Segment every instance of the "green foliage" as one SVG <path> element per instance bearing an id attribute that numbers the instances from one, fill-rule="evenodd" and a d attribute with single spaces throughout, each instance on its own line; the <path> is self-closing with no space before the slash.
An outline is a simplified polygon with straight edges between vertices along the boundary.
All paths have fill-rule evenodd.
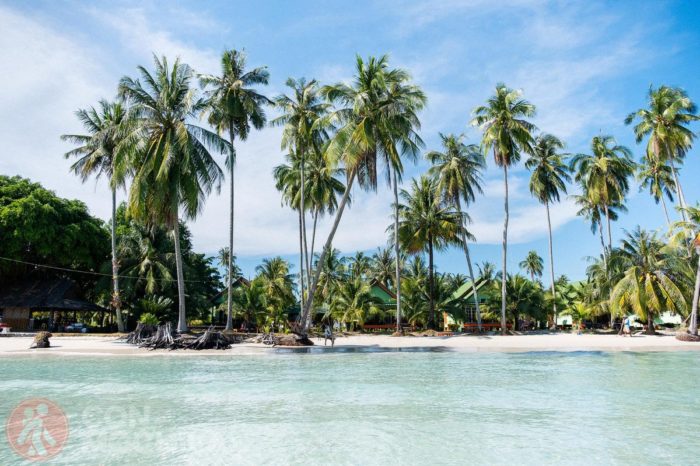
<path id="1" fill-rule="evenodd" d="M 155 326 L 159 324 L 160 322 L 159 318 L 155 315 L 150 313 L 145 313 L 140 316 L 139 321 L 141 323 L 145 325 L 150 325 Z"/>
<path id="2" fill-rule="evenodd" d="M 109 233 L 102 221 L 90 215 L 85 204 L 79 201 L 60 198 L 37 183 L 18 177 L 0 176 L 0 256 L 7 258 L 62 267 L 97 271 L 101 265 L 109 256 Z M 1 261 L 0 266 L 0 279 L 9 279 L 25 274 L 31 269 L 26 266 Z M 94 281 L 90 276 L 75 274 L 70 276 L 82 283 Z"/>

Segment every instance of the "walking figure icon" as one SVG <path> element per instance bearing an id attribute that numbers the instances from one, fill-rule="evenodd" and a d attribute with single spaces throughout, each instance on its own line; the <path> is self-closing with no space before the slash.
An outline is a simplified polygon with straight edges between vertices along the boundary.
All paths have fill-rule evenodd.
<path id="1" fill-rule="evenodd" d="M 45 461 L 56 456 L 62 449 L 68 437 L 68 421 L 60 407 L 50 400 L 42 399 L 29 399 L 23 401 L 14 408 L 7 420 L 6 427 L 6 434 L 10 445 L 15 452 L 26 459 L 33 461 Z"/>

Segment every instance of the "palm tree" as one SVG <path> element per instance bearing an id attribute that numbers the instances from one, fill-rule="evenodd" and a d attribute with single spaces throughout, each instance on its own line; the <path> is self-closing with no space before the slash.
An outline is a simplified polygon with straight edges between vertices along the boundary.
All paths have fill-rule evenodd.
<path id="1" fill-rule="evenodd" d="M 618 313 L 633 312 L 641 319 L 646 319 L 648 323 L 647 334 L 654 335 L 654 316 L 659 315 L 665 310 L 677 313 L 681 313 L 686 309 L 687 305 L 682 292 L 673 279 L 673 271 L 669 255 L 665 253 L 663 243 L 656 237 L 655 233 L 650 233 L 638 228 L 631 233 L 627 233 L 627 237 L 623 240 L 621 251 L 629 265 L 623 277 L 614 287 L 611 298 L 611 310 Z"/>
<path id="2" fill-rule="evenodd" d="M 300 266 L 309 277 L 311 272 L 306 233 L 306 189 L 305 182 L 307 157 L 314 154 L 319 155 L 327 135 L 322 119 L 328 111 L 329 105 L 322 101 L 319 92 L 319 86 L 316 80 L 307 81 L 303 78 L 297 80 L 290 77 L 285 84 L 292 90 L 292 96 L 280 95 L 274 99 L 275 106 L 283 113 L 270 122 L 274 125 L 283 127 L 283 133 L 281 145 L 282 149 L 290 149 L 298 157 L 299 183 L 299 208 L 301 223 L 302 262 Z M 302 284 L 302 307 L 304 302 Z"/>
<path id="3" fill-rule="evenodd" d="M 528 254 L 524 260 L 519 263 L 519 267 L 523 270 L 530 275 L 531 281 L 535 282 L 535 277 L 541 277 L 543 273 L 543 266 L 544 262 L 542 258 L 538 254 L 535 250 L 530 250 Z"/>
<path id="4" fill-rule="evenodd" d="M 265 66 L 246 71 L 246 55 L 244 51 L 228 50 L 221 55 L 221 76 L 207 75 L 199 75 L 201 85 L 206 89 L 208 122 L 216 129 L 219 135 L 225 134 L 229 137 L 230 151 L 227 155 L 226 162 L 230 178 L 229 250 L 234 252 L 234 169 L 236 157 L 234 142 L 236 138 L 243 141 L 247 139 L 251 128 L 260 129 L 264 127 L 266 120 L 264 105 L 271 103 L 266 97 L 256 91 L 252 86 L 268 84 L 269 74 Z M 226 330 L 232 330 L 232 296 L 231 281 L 227 285 L 228 297 Z M 232 276 L 233 265 L 232 261 L 233 255 L 229 255 L 227 271 L 228 276 Z"/>
<path id="5" fill-rule="evenodd" d="M 403 203 L 399 205 L 400 218 L 398 236 L 402 248 L 410 254 L 418 254 L 427 252 L 429 261 L 428 268 L 429 307 L 428 324 L 429 328 L 435 328 L 434 275 L 434 251 L 444 249 L 450 245 L 461 245 L 463 238 L 473 239 L 472 235 L 465 231 L 463 216 L 454 206 L 441 201 L 437 189 L 437 183 L 433 178 L 424 176 L 417 180 L 412 181 L 411 191 L 401 190 L 401 196 Z M 392 224 L 389 229 L 394 229 Z"/>
<path id="6" fill-rule="evenodd" d="M 631 158 L 631 152 L 627 147 L 617 144 L 613 136 L 594 136 L 591 142 L 591 154 L 577 154 L 571 161 L 572 170 L 576 173 L 575 177 L 577 181 L 581 183 L 585 192 L 593 202 L 601 206 L 607 223 L 608 243 L 608 251 L 612 250 L 611 216 L 610 207 L 622 204 L 629 189 L 629 179 L 635 170 L 635 165 Z"/>
<path id="7" fill-rule="evenodd" d="M 178 60 L 169 68 L 166 58 L 159 59 L 154 56 L 155 74 L 140 65 L 138 68 L 142 80 L 123 76 L 119 85 L 119 95 L 133 105 L 136 129 L 129 141 L 140 149 L 135 151 L 128 165 L 133 166 L 134 178 L 129 194 L 129 213 L 153 225 L 164 225 L 172 232 L 176 259 L 178 290 L 178 331 L 183 332 L 187 331 L 183 266 L 179 231 L 181 209 L 185 218 L 192 219 L 201 211 L 205 199 L 212 189 L 220 187 L 223 173 L 207 148 L 213 148 L 222 153 L 233 153 L 231 144 L 212 132 L 187 121 L 196 117 L 205 107 L 205 102 L 197 97 L 190 85 L 193 78 L 192 69 Z"/>
<path id="8" fill-rule="evenodd" d="M 257 274 L 256 280 L 260 280 L 265 291 L 267 303 L 272 309 L 275 321 L 273 327 L 277 324 L 277 319 L 285 309 L 295 301 L 293 290 L 293 281 L 292 276 L 289 272 L 289 263 L 279 256 L 277 257 L 263 260 L 262 264 L 256 267 Z"/>
<path id="9" fill-rule="evenodd" d="M 380 301 L 372 295 L 372 290 L 370 284 L 358 277 L 343 281 L 334 292 L 328 309 L 327 316 L 332 316 L 344 324 L 350 323 L 354 325 L 362 326 L 368 317 L 381 314 Z"/>
<path id="10" fill-rule="evenodd" d="M 475 200 L 475 192 L 483 193 L 480 172 L 484 167 L 484 158 L 478 146 L 472 144 L 468 145 L 463 142 L 463 136 L 447 135 L 440 134 L 444 152 L 432 151 L 425 155 L 432 165 L 428 172 L 437 179 L 437 188 L 445 201 L 456 206 L 458 213 L 462 215 L 461 201 L 467 206 Z M 476 287 L 476 282 L 466 238 L 462 238 L 465 256 L 471 281 L 478 328 L 481 332 L 481 315 Z M 468 216 L 464 214 L 463 219 L 467 220 Z"/>
<path id="11" fill-rule="evenodd" d="M 507 334 L 506 324 L 507 260 L 508 227 L 509 213 L 508 188 L 508 168 L 519 161 L 522 151 L 529 154 L 533 152 L 532 146 L 533 138 L 532 134 L 536 129 L 535 125 L 525 119 L 535 116 L 535 106 L 526 100 L 522 99 L 520 91 L 510 89 L 503 84 L 498 84 L 494 95 L 489 98 L 486 105 L 478 107 L 473 111 L 475 115 L 471 124 L 480 126 L 483 132 L 482 145 L 485 154 L 492 150 L 496 164 L 503 168 L 504 174 L 505 200 L 505 213 L 503 237 L 503 260 L 501 286 L 501 321 L 503 335 Z"/>
<path id="12" fill-rule="evenodd" d="M 660 163 L 669 163 L 681 209 L 687 207 L 675 164 L 681 163 L 692 145 L 695 135 L 687 126 L 700 118 L 696 113 L 697 108 L 684 91 L 678 88 L 662 86 L 657 89 L 650 87 L 648 95 L 648 108 L 640 109 L 628 115 L 625 120 L 625 124 L 630 124 L 637 119 L 639 121 L 634 127 L 636 142 L 640 143 L 645 137 L 649 136 L 646 153 Z"/>
<path id="13" fill-rule="evenodd" d="M 420 127 L 416 112 L 424 105 L 425 97 L 416 87 L 405 84 L 409 76 L 402 70 L 388 70 L 387 57 L 378 58 L 370 57 L 366 62 L 358 56 L 356 62 L 356 76 L 351 84 L 342 83 L 324 87 L 323 93 L 329 101 L 337 103 L 340 107 L 330 114 L 326 122 L 341 125 L 325 150 L 325 156 L 332 166 L 340 162 L 344 164 L 347 179 L 345 191 L 339 203 L 334 221 L 321 253 L 319 262 L 323 263 L 325 254 L 331 250 L 331 246 L 354 182 L 358 177 L 361 187 L 368 189 L 377 188 L 377 155 L 392 163 L 392 178 L 397 174 L 400 161 L 399 148 L 403 154 L 421 146 L 421 142 L 415 131 Z M 311 323 L 309 317 L 321 270 L 317 267 L 310 282 L 309 295 L 302 314 L 303 334 L 307 331 Z"/>
<path id="14" fill-rule="evenodd" d="M 343 261 L 345 263 L 351 279 L 358 278 L 365 279 L 369 274 L 371 267 L 371 259 L 361 251 L 357 251 L 354 256 L 344 258 Z"/>
<path id="15" fill-rule="evenodd" d="M 479 273 L 479 280 L 486 281 L 484 282 L 489 282 L 493 280 L 496 274 L 496 269 L 494 264 L 490 262 L 486 261 L 481 264 L 477 264 L 477 268 Z"/>
<path id="16" fill-rule="evenodd" d="M 249 286 L 243 286 L 239 287 L 234 290 L 234 308 L 238 317 L 243 319 L 246 329 L 252 323 L 258 326 L 258 321 L 262 319 L 267 314 L 269 304 L 265 286 L 262 280 L 253 280 Z"/>
<path id="17" fill-rule="evenodd" d="M 237 259 L 236 255 L 230 256 L 230 250 L 227 246 L 218 250 L 216 258 L 218 263 L 224 270 L 224 275 L 227 291 L 228 293 L 230 290 L 229 285 L 229 281 L 232 283 L 238 278 L 242 276 L 241 269 L 236 263 Z M 230 272 L 228 266 L 231 261 L 231 267 Z M 230 273 L 230 279 L 228 278 Z"/>
<path id="18" fill-rule="evenodd" d="M 530 191 L 539 201 L 545 205 L 548 225 L 549 258 L 550 266 L 551 287 L 554 321 L 554 327 L 556 328 L 557 317 L 555 279 L 553 252 L 553 246 L 552 231 L 549 206 L 551 202 L 560 202 L 560 192 L 566 193 L 566 182 L 571 179 L 568 173 L 568 167 L 563 163 L 562 155 L 557 152 L 564 148 L 563 142 L 551 134 L 544 134 L 537 137 L 531 157 L 525 163 L 526 167 L 532 171 L 529 187 Z"/>
<path id="19" fill-rule="evenodd" d="M 394 269 L 395 261 L 389 248 L 378 248 L 371 258 L 371 268 L 370 272 L 371 278 L 383 284 L 388 287 L 394 287 L 395 271 Z"/>
<path id="20" fill-rule="evenodd" d="M 657 205 L 661 202 L 666 220 L 670 228 L 671 222 L 665 200 L 666 196 L 672 203 L 674 200 L 675 187 L 673 179 L 673 171 L 670 166 L 655 157 L 652 157 L 648 154 L 643 158 L 642 163 L 639 167 L 638 178 L 640 182 L 640 190 L 647 189 Z"/>
<path id="21" fill-rule="evenodd" d="M 700 299 L 700 204 L 693 207 L 685 207 L 685 217 L 687 221 L 678 223 L 675 225 L 685 230 L 690 230 L 696 235 L 693 243 L 697 257 L 698 256 L 696 272 L 689 324 L 688 332 L 693 335 L 698 335 L 698 303 Z"/>
<path id="22" fill-rule="evenodd" d="M 111 241 L 112 257 L 112 281 L 113 285 L 112 304 L 116 312 L 118 331 L 123 333 L 125 329 L 121 312 L 121 301 L 119 285 L 119 260 L 117 254 L 116 213 L 116 189 L 124 186 L 125 177 L 116 170 L 117 151 L 122 150 L 120 144 L 125 138 L 129 131 L 130 120 L 126 107 L 120 102 L 108 102 L 102 99 L 99 103 L 99 110 L 94 108 L 77 110 L 76 115 L 89 135 L 62 135 L 60 139 L 79 145 L 65 154 L 65 158 L 78 157 L 77 161 L 71 166 L 71 170 L 85 182 L 92 174 L 98 178 L 103 175 L 107 177 L 112 193 Z"/>

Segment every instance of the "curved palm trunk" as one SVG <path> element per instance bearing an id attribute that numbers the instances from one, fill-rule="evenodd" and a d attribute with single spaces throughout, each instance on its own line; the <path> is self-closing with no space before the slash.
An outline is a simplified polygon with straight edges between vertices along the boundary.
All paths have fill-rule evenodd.
<path id="1" fill-rule="evenodd" d="M 175 224 L 173 228 L 174 241 L 176 265 L 177 282 L 178 290 L 178 322 L 177 331 L 182 333 L 188 331 L 186 318 L 185 297 L 184 280 L 182 254 L 181 252 L 179 232 L 179 222 L 176 214 Z"/>
<path id="2" fill-rule="evenodd" d="M 669 229 L 671 229 L 671 222 L 668 211 L 666 203 L 663 194 L 663 192 L 660 197 L 664 213 Z"/>
<path id="3" fill-rule="evenodd" d="M 300 301 L 301 309 L 305 308 L 304 307 L 305 299 L 305 287 L 303 253 L 303 225 L 301 211 L 298 211 L 299 235 L 299 256 L 300 260 L 299 267 L 300 293 Z"/>
<path id="4" fill-rule="evenodd" d="M 323 264 L 327 253 L 329 252 L 343 213 L 345 207 L 349 198 L 353 183 L 357 172 L 353 169 L 350 174 L 343 196 L 338 206 L 334 222 L 319 259 L 319 264 Z M 309 290 L 306 302 L 303 309 L 301 320 L 303 326 L 302 331 L 302 336 L 306 335 L 311 324 L 310 314 L 312 305 L 317 288 L 322 267 L 318 266 L 314 271 L 313 277 L 309 285 Z"/>
<path id="5" fill-rule="evenodd" d="M 697 268 L 691 312 L 688 332 L 693 335 L 698 335 L 698 304 L 700 297 L 700 253 L 698 256 L 698 264 Z"/>
<path id="6" fill-rule="evenodd" d="M 112 265 L 113 293 L 112 300 L 115 310 L 118 329 L 119 334 L 125 331 L 121 310 L 121 303 L 119 285 L 119 268 L 116 250 L 116 188 L 112 188 L 112 210 L 111 233 Z"/>
<path id="7" fill-rule="evenodd" d="M 547 213 L 548 231 L 549 253 L 550 267 L 551 289 L 553 300 L 553 316 L 554 314 L 553 329 L 556 330 L 557 328 L 557 312 L 556 301 L 555 278 L 554 268 L 553 253 L 553 244 L 551 223 L 550 214 L 549 203 L 545 201 L 546 213 Z"/>
<path id="8" fill-rule="evenodd" d="M 317 227 L 317 222 L 319 215 L 318 209 L 315 209 L 313 215 L 313 220 L 312 235 L 310 253 L 309 257 L 310 259 L 310 264 L 312 268 L 313 266 L 313 261 L 315 249 L 315 242 Z"/>
<path id="9" fill-rule="evenodd" d="M 397 174 L 395 169 L 393 169 L 393 183 L 394 205 L 394 237 L 395 259 L 396 309 L 396 331 L 401 333 L 401 277 L 400 254 L 400 248 L 398 236 L 399 222 L 399 212 L 398 191 Z"/>
<path id="10" fill-rule="evenodd" d="M 650 335 L 655 335 L 654 323 L 653 314 L 649 309 L 648 312 L 648 316 L 647 314 L 648 319 L 647 326 L 647 334 Z"/>
<path id="11" fill-rule="evenodd" d="M 463 234 L 463 243 L 465 256 L 472 285 L 472 291 L 474 300 L 478 331 L 481 332 L 482 328 L 481 316 L 478 296 L 477 293 L 476 282 L 469 251 L 466 234 L 466 222 L 463 219 L 463 226 L 465 230 Z M 461 203 L 459 198 L 457 198 L 456 206 L 461 219 L 462 217 Z"/>
<path id="12" fill-rule="evenodd" d="M 232 330 L 233 326 L 232 295 L 232 277 L 234 249 L 234 178 L 235 150 L 233 149 L 234 139 L 234 134 L 232 129 L 230 129 L 230 141 L 232 149 L 230 156 L 230 197 L 229 240 L 229 253 L 227 263 L 227 276 L 228 280 L 227 287 L 227 309 L 226 330 Z"/>
<path id="13" fill-rule="evenodd" d="M 436 328 L 435 315 L 434 292 L 434 275 L 433 240 L 432 235 L 429 235 L 428 240 L 429 266 L 429 309 L 428 326 L 431 330 Z"/>
<path id="14" fill-rule="evenodd" d="M 505 209 L 505 213 L 502 248 L 503 255 L 502 266 L 502 273 L 501 296 L 502 301 L 501 312 L 501 320 L 502 334 L 506 336 L 507 332 L 506 307 L 507 275 L 507 239 L 509 216 L 508 178 L 508 166 L 504 164 L 505 199 L 504 205 Z"/>
<path id="15" fill-rule="evenodd" d="M 678 201 L 681 208 L 681 215 L 683 220 L 687 222 L 688 221 L 687 216 L 685 212 L 686 204 L 684 195 L 677 171 L 675 167 L 673 155 L 669 157 L 669 162 L 672 172 L 677 193 L 678 193 Z"/>

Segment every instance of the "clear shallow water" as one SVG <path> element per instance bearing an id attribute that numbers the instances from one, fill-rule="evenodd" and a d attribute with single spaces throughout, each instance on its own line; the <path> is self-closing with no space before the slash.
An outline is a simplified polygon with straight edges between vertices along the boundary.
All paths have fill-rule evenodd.
<path id="1" fill-rule="evenodd" d="M 700 353 L 565 353 L 485 354 L 440 352 L 378 353 L 271 354 L 256 356 L 122 358 L 46 357 L 0 358 L 0 416 L 5 417 L 19 401 L 29 397 L 44 397 L 59 403 L 70 419 L 70 436 L 66 447 L 50 464 L 398 464 L 700 464 Z M 24 464 L 10 451 L 3 431 L 0 441 L 0 465 Z"/>

